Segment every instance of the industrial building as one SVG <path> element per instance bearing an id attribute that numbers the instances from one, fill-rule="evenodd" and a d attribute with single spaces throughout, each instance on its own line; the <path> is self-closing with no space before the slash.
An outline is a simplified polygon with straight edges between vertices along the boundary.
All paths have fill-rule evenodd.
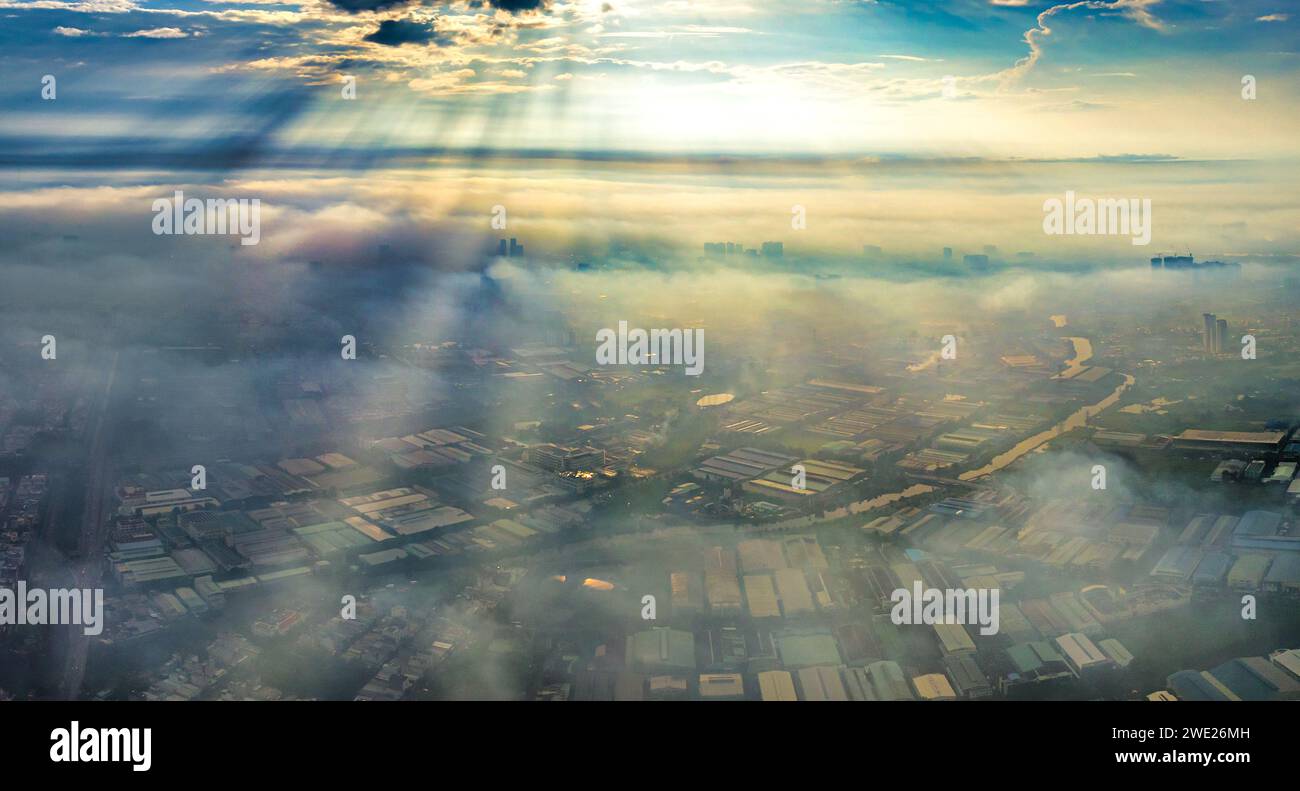
<path id="1" fill-rule="evenodd" d="M 754 618 L 779 618 L 781 614 L 775 587 L 771 575 L 767 574 L 754 574 L 744 576 L 744 590 L 750 616 Z"/>
<path id="2" fill-rule="evenodd" d="M 1199 548 L 1187 546 L 1175 546 L 1168 549 L 1150 573 L 1151 578 L 1164 582 L 1179 584 L 1188 582 L 1202 561 L 1204 554 Z"/>
<path id="3" fill-rule="evenodd" d="M 1267 550 L 1283 552 L 1300 552 L 1300 535 L 1287 535 L 1280 532 L 1283 526 L 1282 515 L 1273 511 L 1253 510 L 1242 515 L 1233 533 L 1230 541 L 1232 548 L 1242 550 Z"/>
<path id="4" fill-rule="evenodd" d="M 724 626 L 717 628 L 702 630 L 695 634 L 695 644 L 697 663 L 700 668 L 714 672 L 735 671 L 743 668 L 749 658 L 746 638 L 739 628 L 732 626 Z"/>
<path id="5" fill-rule="evenodd" d="M 872 663 L 865 668 L 872 690 L 877 700 L 887 701 L 915 699 L 910 685 L 900 666 L 897 662 L 885 660 Z"/>
<path id="6" fill-rule="evenodd" d="M 1286 649 L 1273 652 L 1269 658 L 1274 665 L 1284 670 L 1294 678 L 1300 681 L 1300 649 Z"/>
<path id="7" fill-rule="evenodd" d="M 774 571 L 788 567 L 783 553 L 781 543 L 773 540 L 763 539 L 750 539 L 741 541 L 737 545 L 737 553 L 739 557 L 739 564 L 741 572 L 745 574 Z"/>
<path id="8" fill-rule="evenodd" d="M 841 677 L 839 669 L 833 666 L 816 666 L 801 669 L 796 673 L 802 693 L 802 700 L 811 701 L 848 701 L 849 697 Z"/>
<path id="9" fill-rule="evenodd" d="M 1243 432 L 1188 429 L 1172 438 L 1171 448 L 1177 451 L 1219 454 L 1247 454 L 1280 451 L 1287 435 L 1287 431 Z"/>
<path id="10" fill-rule="evenodd" d="M 625 655 L 628 671 L 644 673 L 695 670 L 696 661 L 693 635 L 689 632 L 666 628 L 656 628 L 627 636 Z"/>
<path id="11" fill-rule="evenodd" d="M 1166 680 L 1166 686 L 1179 700 L 1202 701 L 1237 701 L 1241 698 L 1211 674 L 1205 671 L 1183 670 L 1170 675 Z"/>
<path id="12" fill-rule="evenodd" d="M 1257 700 L 1300 699 L 1300 682 L 1283 670 L 1262 657 L 1244 657 L 1228 661 L 1210 670 L 1211 675 L 1240 699 L 1250 701 Z"/>
<path id="13" fill-rule="evenodd" d="M 781 670 L 764 671 L 757 674 L 759 684 L 761 699 L 765 701 L 794 701 L 798 700 L 792 676 L 789 672 Z"/>
<path id="14" fill-rule="evenodd" d="M 702 699 L 740 699 L 744 697 L 744 686 L 742 676 L 738 673 L 724 673 L 722 674 L 700 674 L 699 679 L 699 694 Z"/>
<path id="15" fill-rule="evenodd" d="M 1300 554 L 1290 553 L 1280 555 L 1274 560 L 1262 582 L 1263 591 L 1294 596 L 1300 596 Z"/>
<path id="16" fill-rule="evenodd" d="M 952 686 L 943 674 L 935 673 L 918 676 L 911 680 L 917 696 L 920 700 L 956 700 L 957 696 Z"/>
<path id="17" fill-rule="evenodd" d="M 783 469 L 775 469 L 742 483 L 742 491 L 753 495 L 790 504 L 798 503 L 830 491 L 835 487 L 858 479 L 866 474 L 867 470 L 836 462 L 805 459 Z M 797 467 L 803 469 L 801 487 L 792 469 Z"/>
<path id="18" fill-rule="evenodd" d="M 1071 633 L 1058 637 L 1055 641 L 1068 665 L 1076 676 L 1082 677 L 1101 669 L 1113 666 L 1113 662 L 1086 636 L 1080 633 Z"/>
<path id="19" fill-rule="evenodd" d="M 786 568 L 777 570 L 774 574 L 777 590 L 780 597 L 783 613 L 787 617 L 811 613 L 815 611 L 812 597 L 805 578 L 804 573 L 801 569 Z"/>
<path id="20" fill-rule="evenodd" d="M 1192 583 L 1194 587 L 1203 588 L 1218 588 L 1225 585 L 1230 571 L 1235 562 L 1234 556 L 1224 552 L 1206 552 L 1192 577 Z"/>
<path id="21" fill-rule="evenodd" d="M 971 699 L 978 699 L 993 695 L 993 689 L 985 675 L 971 655 L 967 654 L 955 654 L 944 657 L 943 663 L 948 676 L 956 693 L 961 697 Z"/>
<path id="22" fill-rule="evenodd" d="M 1122 669 L 1126 668 L 1134 661 L 1134 657 L 1128 650 L 1119 640 L 1113 638 L 1109 638 L 1100 641 L 1097 645 L 1106 656 L 1118 667 Z"/>
<path id="23" fill-rule="evenodd" d="M 1237 558 L 1228 575 L 1228 586 L 1234 590 L 1244 592 L 1254 592 L 1260 590 L 1263 580 L 1272 561 L 1272 556 L 1265 554 L 1252 553 L 1244 554 Z"/>
<path id="24" fill-rule="evenodd" d="M 944 656 L 964 654 L 973 654 L 976 650 L 976 646 L 963 625 L 955 623 L 935 623 L 933 628 L 938 639 Z"/>
<path id="25" fill-rule="evenodd" d="M 588 447 L 583 448 L 558 446 L 553 444 L 545 444 L 528 448 L 528 462 L 552 472 L 596 471 L 605 467 L 605 451 Z"/>
<path id="26" fill-rule="evenodd" d="M 172 489 L 148 492 L 141 497 L 123 498 L 119 511 L 125 514 L 131 514 L 144 518 L 150 518 L 179 511 L 186 511 L 220 507 L 220 502 L 215 498 L 204 495 L 197 495 L 186 489 Z"/>
<path id="27" fill-rule="evenodd" d="M 830 632 L 818 631 L 787 631 L 775 638 L 780 663 L 787 668 L 794 669 L 822 665 L 839 666 L 842 662 L 836 642 Z"/>
<path id="28" fill-rule="evenodd" d="M 1013 669 L 1003 676 L 999 682 L 1004 692 L 1023 684 L 1041 683 L 1073 676 L 1073 671 L 1053 644 L 1046 641 L 1032 641 L 1011 646 L 1005 651 Z"/>
<path id="29" fill-rule="evenodd" d="M 749 447 L 737 449 L 725 454 L 707 459 L 691 472 L 696 479 L 709 482 L 726 484 L 743 482 L 780 468 L 787 470 L 798 461 L 796 457 L 773 453 L 759 449 Z"/>
<path id="30" fill-rule="evenodd" d="M 162 585 L 170 587 L 180 582 L 188 581 L 189 577 L 172 557 L 164 556 L 163 557 L 112 563 L 112 573 L 116 580 L 125 587 Z"/>
<path id="31" fill-rule="evenodd" d="M 711 612 L 715 614 L 726 615 L 733 615 L 741 613 L 742 599 L 739 583 L 734 570 L 714 569 L 705 570 L 704 580 L 707 602 Z"/>

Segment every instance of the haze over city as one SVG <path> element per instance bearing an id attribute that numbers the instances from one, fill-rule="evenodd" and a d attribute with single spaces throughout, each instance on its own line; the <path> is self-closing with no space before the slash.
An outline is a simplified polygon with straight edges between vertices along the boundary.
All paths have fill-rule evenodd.
<path id="1" fill-rule="evenodd" d="M 888 2 L 264 0 L 0 0 L 0 459 L 0 698 L 84 700 L 1274 700 L 1300 697 L 1300 436 L 1300 386 L 1297 20 L 1286 3 L 1149 0 Z"/>

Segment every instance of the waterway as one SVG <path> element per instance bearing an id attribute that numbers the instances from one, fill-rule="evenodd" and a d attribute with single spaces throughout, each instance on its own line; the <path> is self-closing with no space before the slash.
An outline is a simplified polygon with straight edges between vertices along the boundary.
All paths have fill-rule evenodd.
<path id="1" fill-rule="evenodd" d="M 1068 379 L 1079 374 L 1085 368 L 1085 364 L 1093 355 L 1093 350 L 1091 342 L 1088 338 L 1078 337 L 1069 337 L 1065 339 L 1072 343 L 1074 350 L 1074 356 L 1066 361 L 1067 369 L 1052 378 L 1061 379 Z"/>
<path id="2" fill-rule="evenodd" d="M 1062 434 L 1086 424 L 1087 420 L 1116 403 L 1120 397 L 1135 381 L 1134 377 L 1128 374 L 1123 374 L 1124 380 L 1108 397 L 1094 404 L 1084 406 L 1054 426 L 1022 441 L 1009 450 L 997 456 L 988 464 L 983 467 L 963 473 L 959 476 L 959 480 L 966 481 L 981 478 L 1006 467 L 1024 455 Z"/>

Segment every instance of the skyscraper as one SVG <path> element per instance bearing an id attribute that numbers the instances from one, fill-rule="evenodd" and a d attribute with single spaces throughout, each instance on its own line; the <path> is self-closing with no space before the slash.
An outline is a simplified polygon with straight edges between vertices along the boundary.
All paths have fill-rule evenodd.
<path id="1" fill-rule="evenodd" d="M 1216 319 L 1216 344 L 1215 353 L 1225 353 L 1228 347 L 1228 328 L 1226 320 L 1220 319 Z"/>
<path id="2" fill-rule="evenodd" d="M 1203 313 L 1203 346 L 1206 353 L 1214 353 L 1216 344 L 1216 318 L 1215 314 L 1209 313 Z"/>

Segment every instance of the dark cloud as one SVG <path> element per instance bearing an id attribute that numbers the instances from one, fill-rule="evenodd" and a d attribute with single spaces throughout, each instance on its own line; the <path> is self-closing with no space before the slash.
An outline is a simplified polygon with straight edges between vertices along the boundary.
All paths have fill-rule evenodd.
<path id="1" fill-rule="evenodd" d="M 432 24 L 409 20 L 383 20 L 376 31 L 366 36 L 364 40 L 388 46 L 397 46 L 408 44 L 448 43 L 446 39 L 440 35 Z"/>
<path id="2" fill-rule="evenodd" d="M 544 10 L 550 6 L 552 0 L 486 0 L 486 5 L 513 13 L 524 11 Z"/>
<path id="3" fill-rule="evenodd" d="M 376 11 L 410 4 L 413 0 L 328 0 L 331 4 L 350 13 L 357 13 L 363 11 Z"/>

